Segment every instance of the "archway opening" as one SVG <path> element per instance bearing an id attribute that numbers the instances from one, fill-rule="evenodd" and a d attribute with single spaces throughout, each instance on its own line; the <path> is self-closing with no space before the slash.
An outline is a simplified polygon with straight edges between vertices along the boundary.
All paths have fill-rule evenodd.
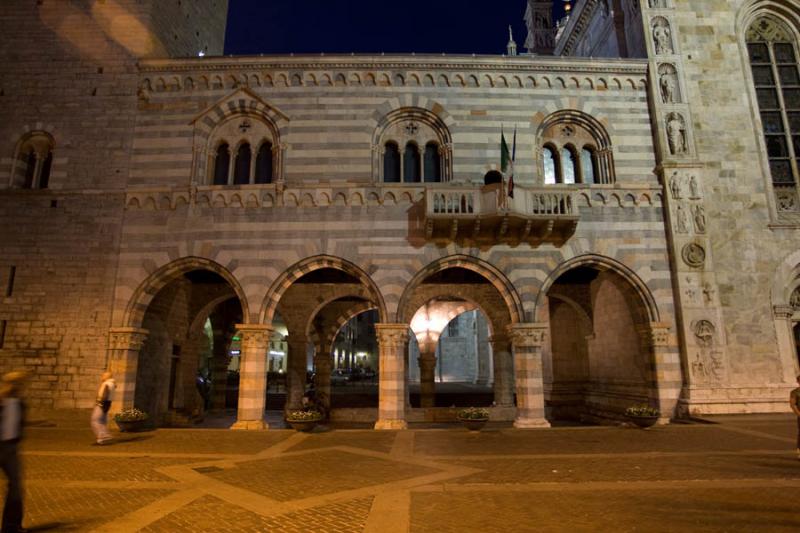
<path id="1" fill-rule="evenodd" d="M 233 287 L 220 274 L 204 269 L 196 269 L 176 275 L 158 290 L 144 312 L 142 325 L 149 333 L 140 353 L 137 369 L 134 405 L 148 413 L 161 426 L 189 426 L 202 421 L 208 411 L 222 411 L 236 407 L 232 399 L 238 386 L 238 376 L 235 355 L 235 324 L 242 322 L 242 306 Z"/>
<path id="2" fill-rule="evenodd" d="M 548 291 L 549 320 L 551 329 L 549 353 L 543 358 L 546 411 L 550 421 L 591 422 L 602 422 L 622 416 L 626 407 L 636 403 L 645 403 L 653 395 L 652 356 L 642 336 L 646 334 L 646 309 L 632 286 L 622 276 L 611 270 L 602 270 L 589 266 L 580 266 L 567 271 L 558 278 Z"/>
<path id="3" fill-rule="evenodd" d="M 795 347 L 795 353 L 799 370 L 800 368 L 800 322 L 796 322 L 793 328 Z"/>

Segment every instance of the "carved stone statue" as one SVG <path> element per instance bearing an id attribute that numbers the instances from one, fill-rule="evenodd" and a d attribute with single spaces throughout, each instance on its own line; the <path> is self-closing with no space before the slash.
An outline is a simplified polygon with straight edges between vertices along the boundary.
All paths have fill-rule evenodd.
<path id="1" fill-rule="evenodd" d="M 678 205 L 676 212 L 676 231 L 679 233 L 688 233 L 688 225 L 686 211 L 682 205 Z"/>
<path id="2" fill-rule="evenodd" d="M 700 199 L 701 197 L 699 191 L 699 186 L 696 178 L 694 175 L 689 178 L 689 182 L 690 198 L 695 199 Z"/>
<path id="3" fill-rule="evenodd" d="M 666 125 L 669 148 L 672 155 L 678 155 L 686 153 L 686 138 L 683 120 L 679 114 L 675 113 L 671 113 L 668 115 Z"/>
<path id="4" fill-rule="evenodd" d="M 800 286 L 793 291 L 793 292 L 790 298 L 790 302 L 789 303 L 792 308 L 796 309 L 800 309 Z"/>
<path id="5" fill-rule="evenodd" d="M 669 54 L 673 52 L 671 40 L 671 33 L 668 22 L 664 18 L 660 17 L 655 20 L 652 31 L 653 33 L 653 38 L 656 54 L 660 55 Z"/>
<path id="6" fill-rule="evenodd" d="M 681 186 L 680 179 L 676 171 L 670 179 L 670 187 L 672 198 L 677 200 L 681 198 L 682 191 L 681 190 Z"/>
<path id="7" fill-rule="evenodd" d="M 662 99 L 662 103 L 669 104 L 675 103 L 675 88 L 676 84 L 673 73 L 663 73 L 660 78 L 660 84 Z"/>
<path id="8" fill-rule="evenodd" d="M 703 207 L 699 205 L 695 205 L 692 209 L 694 221 L 695 231 L 700 234 L 705 233 L 706 229 L 706 219 Z"/>
<path id="9" fill-rule="evenodd" d="M 705 364 L 701 358 L 701 354 L 698 352 L 696 355 L 696 359 L 691 363 L 693 376 L 698 383 L 702 383 L 706 381 L 708 377 L 708 370 Z"/>

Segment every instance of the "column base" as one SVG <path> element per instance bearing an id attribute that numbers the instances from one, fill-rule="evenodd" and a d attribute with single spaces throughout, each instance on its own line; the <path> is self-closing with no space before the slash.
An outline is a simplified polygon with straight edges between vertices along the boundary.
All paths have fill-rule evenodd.
<path id="1" fill-rule="evenodd" d="M 265 421 L 261 420 L 242 420 L 234 423 L 230 428 L 232 430 L 264 430 L 269 429 L 269 425 Z"/>
<path id="2" fill-rule="evenodd" d="M 402 430 L 407 429 L 408 426 L 406 420 L 402 419 L 385 419 L 376 421 L 374 428 L 376 430 Z"/>
<path id="3" fill-rule="evenodd" d="M 514 421 L 513 426 L 518 429 L 527 429 L 544 428 L 548 428 L 552 426 L 546 419 L 542 418 L 528 419 L 523 419 L 519 418 Z"/>

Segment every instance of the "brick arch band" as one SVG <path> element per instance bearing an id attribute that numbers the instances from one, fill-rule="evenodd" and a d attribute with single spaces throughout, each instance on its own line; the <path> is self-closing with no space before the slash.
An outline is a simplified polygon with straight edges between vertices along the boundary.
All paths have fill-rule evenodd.
<path id="1" fill-rule="evenodd" d="M 332 320 L 322 332 L 312 329 L 308 337 L 313 342 L 315 347 L 320 347 L 324 349 L 332 347 L 334 341 L 341 330 L 350 320 L 362 313 L 372 310 L 378 309 L 372 302 L 361 302 L 354 305 L 346 311 L 341 313 Z"/>
<path id="2" fill-rule="evenodd" d="M 564 273 L 579 267 L 590 267 L 600 271 L 611 271 L 626 282 L 620 285 L 627 302 L 634 304 L 631 309 L 635 321 L 642 325 L 660 321 L 660 313 L 650 290 L 637 274 L 621 263 L 608 257 L 593 254 L 586 254 L 571 259 L 559 265 L 549 276 L 539 291 L 534 310 L 534 316 L 540 323 L 549 321 L 546 302 L 547 294 L 553 285 Z"/>
<path id="3" fill-rule="evenodd" d="M 525 315 L 520 297 L 512 284 L 501 271 L 494 266 L 480 259 L 464 255 L 453 255 L 438 260 L 430 264 L 418 272 L 408 284 L 398 304 L 397 317 L 398 323 L 409 323 L 412 317 L 408 315 L 406 308 L 412 299 L 415 292 L 425 279 L 444 270 L 452 268 L 463 268 L 479 274 L 491 284 L 497 291 L 506 305 L 510 324 L 522 322 Z"/>
<path id="4" fill-rule="evenodd" d="M 367 288 L 374 306 L 378 309 L 380 322 L 384 322 L 388 316 L 383 296 L 374 281 L 358 266 L 344 259 L 326 255 L 320 255 L 304 259 L 285 270 L 271 286 L 262 304 L 259 316 L 259 322 L 263 324 L 271 324 L 274 319 L 280 299 L 289 287 L 296 281 L 305 275 L 323 268 L 330 268 L 342 271 L 354 277 Z"/>
<path id="5" fill-rule="evenodd" d="M 151 274 L 139 285 L 128 303 L 123 319 L 123 324 L 128 327 L 142 327 L 144 316 L 150 304 L 158 293 L 162 289 L 169 283 L 177 279 L 182 275 L 195 270 L 203 270 L 215 273 L 224 279 L 229 285 L 233 293 L 238 299 L 242 309 L 242 320 L 246 324 L 249 318 L 249 308 L 247 298 L 239 282 L 227 268 L 211 260 L 198 257 L 185 257 L 163 266 Z"/>

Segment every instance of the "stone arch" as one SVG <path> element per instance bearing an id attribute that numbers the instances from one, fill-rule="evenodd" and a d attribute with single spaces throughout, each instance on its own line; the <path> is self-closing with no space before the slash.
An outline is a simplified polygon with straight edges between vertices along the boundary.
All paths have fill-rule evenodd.
<path id="1" fill-rule="evenodd" d="M 386 321 L 387 315 L 386 306 L 381 292 L 369 275 L 356 265 L 344 259 L 327 255 L 317 255 L 300 261 L 291 266 L 273 282 L 262 304 L 259 316 L 259 323 L 266 324 L 272 323 L 280 300 L 285 291 L 297 280 L 303 276 L 319 269 L 328 268 L 339 270 L 354 277 L 367 288 L 370 295 L 379 311 L 379 317 L 382 322 Z"/>
<path id="2" fill-rule="evenodd" d="M 651 323 L 660 322 L 660 313 L 651 291 L 635 272 L 623 264 L 614 259 L 596 254 L 585 254 L 573 258 L 562 263 L 552 271 L 541 287 L 534 308 L 534 316 L 537 321 L 547 322 L 547 307 L 546 302 L 547 294 L 558 279 L 564 274 L 569 271 L 582 266 L 591 267 L 600 271 L 612 271 L 626 282 L 628 302 L 637 304 L 630 307 L 636 312 L 634 317 L 637 323 L 643 326 Z"/>
<path id="3" fill-rule="evenodd" d="M 512 283 L 499 269 L 485 261 L 474 257 L 463 255 L 452 255 L 433 262 L 418 272 L 407 285 L 399 301 L 397 309 L 397 323 L 407 323 L 411 319 L 406 308 L 414 292 L 425 279 L 444 270 L 452 268 L 462 268 L 477 273 L 488 281 L 498 292 L 505 303 L 510 319 L 510 324 L 523 322 L 524 312 L 521 299 Z"/>
<path id="4" fill-rule="evenodd" d="M 225 266 L 208 259 L 197 257 L 185 257 L 163 266 L 151 274 L 139 285 L 130 299 L 123 316 L 122 326 L 140 328 L 149 305 L 160 290 L 183 274 L 197 270 L 205 270 L 217 274 L 229 284 L 241 304 L 244 324 L 249 322 L 249 308 L 247 297 L 238 280 Z"/>

